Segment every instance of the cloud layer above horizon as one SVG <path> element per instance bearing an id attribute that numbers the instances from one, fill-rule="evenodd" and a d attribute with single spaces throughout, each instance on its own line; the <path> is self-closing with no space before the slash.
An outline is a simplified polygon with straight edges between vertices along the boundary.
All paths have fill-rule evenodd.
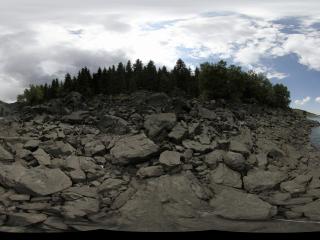
<path id="1" fill-rule="evenodd" d="M 108 66 L 123 61 L 141 59 L 145 62 L 151 59 L 157 64 L 172 67 L 178 58 L 184 59 L 187 64 L 193 67 L 204 61 L 215 61 L 222 59 L 265 74 L 275 82 L 288 82 L 292 93 L 293 107 L 305 106 L 312 102 L 314 108 L 319 105 L 320 101 L 310 101 L 310 99 L 320 97 L 313 93 L 300 90 L 292 84 L 295 80 L 290 69 L 278 68 L 277 61 L 291 55 L 296 57 L 296 63 L 302 66 L 306 72 L 311 72 L 319 79 L 320 71 L 320 4 L 317 0 L 303 1 L 278 1 L 272 0 L 267 2 L 246 0 L 232 1 L 199 0 L 199 1 L 183 0 L 172 1 L 166 0 L 159 1 L 141 0 L 134 1 L 126 0 L 111 1 L 93 0 L 89 1 L 79 0 L 58 1 L 40 0 L 5 0 L 0 2 L 0 101 L 14 101 L 17 94 L 21 93 L 29 84 L 49 82 L 56 77 L 62 78 L 66 71 L 74 74 L 82 67 L 87 66 L 94 71 L 100 66 Z M 307 78 L 301 80 L 307 82 Z"/>

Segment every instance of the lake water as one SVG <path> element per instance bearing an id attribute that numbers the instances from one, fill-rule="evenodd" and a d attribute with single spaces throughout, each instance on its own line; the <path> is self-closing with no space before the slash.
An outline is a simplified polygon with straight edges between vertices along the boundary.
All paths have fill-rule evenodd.
<path id="1" fill-rule="evenodd" d="M 310 136 L 311 142 L 316 148 L 320 149 L 320 127 L 316 127 L 314 128 L 313 128 Z M 320 117 L 307 117 L 311 120 L 312 120 L 320 122 Z"/>

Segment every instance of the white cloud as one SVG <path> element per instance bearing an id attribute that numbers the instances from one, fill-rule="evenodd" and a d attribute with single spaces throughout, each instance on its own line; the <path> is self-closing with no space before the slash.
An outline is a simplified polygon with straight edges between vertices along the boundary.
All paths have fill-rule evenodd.
<path id="1" fill-rule="evenodd" d="M 320 103 L 320 97 L 315 98 L 315 101 L 318 103 Z"/>
<path id="2" fill-rule="evenodd" d="M 297 105 L 302 106 L 309 102 L 311 99 L 312 98 L 308 96 L 306 97 L 301 100 L 296 100 L 293 102 Z"/>

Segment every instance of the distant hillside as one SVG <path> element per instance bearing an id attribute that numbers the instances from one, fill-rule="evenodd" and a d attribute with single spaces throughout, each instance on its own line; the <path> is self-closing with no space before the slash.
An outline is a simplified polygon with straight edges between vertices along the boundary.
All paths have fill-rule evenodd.
<path id="1" fill-rule="evenodd" d="M 312 113 L 299 109 L 293 109 L 293 111 L 299 114 L 304 115 L 307 117 L 320 117 L 319 115 Z"/>

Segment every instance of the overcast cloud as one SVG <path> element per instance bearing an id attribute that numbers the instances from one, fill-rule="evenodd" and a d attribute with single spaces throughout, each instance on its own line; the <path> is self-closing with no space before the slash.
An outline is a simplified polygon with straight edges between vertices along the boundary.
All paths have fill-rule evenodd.
<path id="1" fill-rule="evenodd" d="M 317 0 L 303 1 L 256 1 L 248 0 L 230 1 L 200 0 L 196 1 L 186 0 L 119 0 L 115 1 L 97 0 L 58 0 L 54 1 L 44 0 L 1 0 L 0 8 L 0 100 L 13 101 L 29 84 L 49 82 L 52 78 L 61 77 L 67 72 L 74 74 L 82 67 L 87 66 L 94 71 L 100 66 L 108 66 L 122 61 L 140 59 L 147 61 L 152 59 L 158 64 L 172 66 L 179 57 L 186 58 L 186 62 L 192 66 L 204 61 L 221 58 L 229 60 L 246 68 L 266 73 L 271 78 L 281 80 L 290 77 L 290 72 L 277 71 L 274 67 L 265 64 L 265 59 L 274 59 L 291 54 L 295 54 L 300 64 L 312 70 L 320 71 L 320 34 L 317 25 L 320 21 L 320 4 Z M 292 22 L 285 19 L 298 19 L 299 25 L 290 26 Z M 297 105 L 304 105 L 309 101 L 297 100 Z"/>

